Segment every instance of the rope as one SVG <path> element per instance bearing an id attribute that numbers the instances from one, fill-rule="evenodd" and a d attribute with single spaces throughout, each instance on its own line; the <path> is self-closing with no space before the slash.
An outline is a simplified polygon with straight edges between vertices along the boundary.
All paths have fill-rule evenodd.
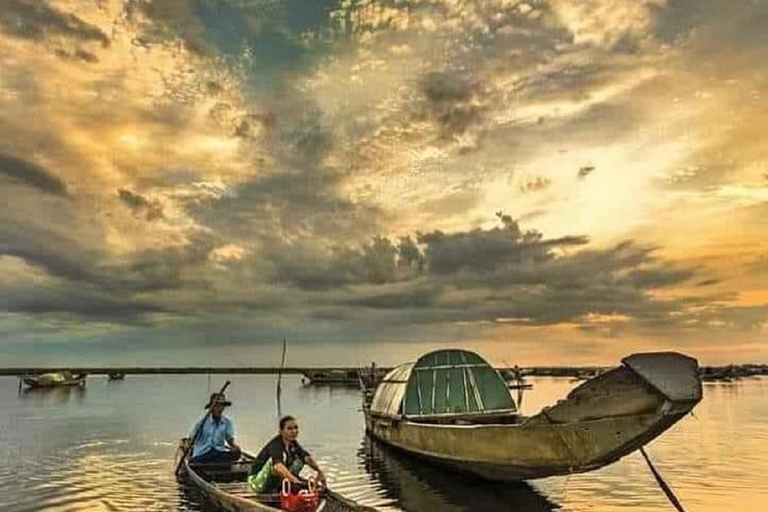
<path id="1" fill-rule="evenodd" d="M 653 465 L 643 447 L 640 447 L 640 451 L 647 463 L 657 482 L 673 506 L 680 512 L 685 512 L 685 511 L 681 504 L 670 488 Z"/>

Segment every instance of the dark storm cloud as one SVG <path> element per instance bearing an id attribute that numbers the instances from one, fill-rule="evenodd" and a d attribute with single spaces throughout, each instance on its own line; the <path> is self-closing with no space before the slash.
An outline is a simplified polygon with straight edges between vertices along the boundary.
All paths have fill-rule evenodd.
<path id="1" fill-rule="evenodd" d="M 461 134 L 471 127 L 481 122 L 483 108 L 471 101 L 477 86 L 467 77 L 459 75 L 460 71 L 429 72 L 421 81 L 421 90 L 426 100 L 426 109 L 425 114 L 439 125 L 444 135 Z"/>
<path id="2" fill-rule="evenodd" d="M 14 37 L 36 41 L 42 41 L 52 36 L 63 36 L 81 42 L 98 42 L 105 47 L 109 45 L 110 41 L 106 34 L 97 27 L 83 21 L 74 14 L 62 12 L 48 5 L 42 0 L 4 0 L 0 14 L 0 30 Z"/>
<path id="3" fill-rule="evenodd" d="M 40 315 L 55 314 L 76 315 L 90 320 L 134 323 L 140 320 L 147 314 L 162 312 L 165 308 L 161 305 L 125 298 L 116 297 L 101 291 L 87 288 L 57 285 L 50 287 L 38 286 L 33 289 L 24 290 L 6 289 L 0 302 L 0 310 L 16 313 L 27 313 Z"/>
<path id="4" fill-rule="evenodd" d="M 764 29 L 768 21 L 768 6 L 763 3 L 740 0 L 727 3 L 727 16 L 723 16 L 726 3 L 721 0 L 677 0 L 657 9 L 653 30 L 655 36 L 666 43 L 680 43 L 691 38 L 697 43 L 691 50 L 703 57 L 709 52 L 721 53 L 733 48 L 739 48 L 743 51 L 764 48 L 768 40 L 768 34 Z"/>
<path id="5" fill-rule="evenodd" d="M 151 201 L 144 196 L 126 189 L 120 188 L 122 189 L 118 189 L 118 195 L 121 201 L 136 213 L 144 214 L 147 221 L 151 221 L 163 218 L 162 206 L 156 201 Z"/>
<path id="6" fill-rule="evenodd" d="M 154 44 L 172 44 L 175 40 L 180 39 L 188 50 L 204 56 L 210 49 L 204 38 L 205 27 L 195 7 L 195 3 L 187 0 L 154 0 L 148 1 L 138 0 L 128 0 L 124 7 L 124 14 L 126 19 L 136 22 L 142 17 L 150 22 L 139 24 L 140 35 L 134 39 L 134 44 L 138 46 L 150 46 Z"/>
<path id="7" fill-rule="evenodd" d="M 330 250 L 319 249 L 308 240 L 302 245 L 282 246 L 276 245 L 266 253 L 275 268 L 275 279 L 280 283 L 297 286 L 305 290 L 324 290 L 358 284 L 381 284 L 393 281 L 398 277 L 397 259 L 397 248 L 386 238 L 376 237 L 372 242 L 365 244 L 361 248 L 341 247 Z"/>
<path id="8" fill-rule="evenodd" d="M 16 157 L 11 155 L 0 153 L 0 175 L 4 175 L 10 177 L 23 184 L 32 187 L 49 194 L 63 197 L 67 196 L 67 188 L 64 182 L 46 169 L 36 164 Z"/>
<path id="9" fill-rule="evenodd" d="M 554 240 L 543 240 L 542 235 L 534 231 L 522 232 L 517 223 L 505 215 L 503 218 L 504 226 L 488 230 L 475 230 L 470 232 L 447 234 L 438 231 L 420 235 L 418 241 L 426 246 L 425 253 L 428 268 L 432 273 L 443 274 L 454 273 L 464 269 L 471 270 L 493 271 L 497 267 L 518 264 L 529 261 L 542 262 L 552 258 L 551 249 L 558 246 L 581 245 L 588 243 L 585 237 L 566 237 Z"/>

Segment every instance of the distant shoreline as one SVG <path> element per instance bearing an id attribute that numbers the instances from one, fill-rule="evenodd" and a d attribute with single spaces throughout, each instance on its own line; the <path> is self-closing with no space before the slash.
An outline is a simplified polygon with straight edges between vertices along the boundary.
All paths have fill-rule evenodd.
<path id="1" fill-rule="evenodd" d="M 113 373 L 122 373 L 128 375 L 178 374 L 275 374 L 279 373 L 300 375 L 317 372 L 344 371 L 354 371 L 371 368 L 367 367 L 288 367 L 281 369 L 277 367 L 34 367 L 0 368 L 0 376 L 17 376 L 52 372 L 69 371 L 75 374 L 84 373 L 91 375 L 107 375 Z M 522 376 L 577 377 L 583 378 L 596 375 L 615 366 L 593 366 L 589 367 L 519 367 Z M 735 378 L 758 375 L 768 375 L 768 364 L 742 364 L 744 365 L 701 366 L 701 374 L 705 381 L 709 376 L 715 379 L 726 378 Z M 384 371 L 393 368 L 377 365 L 377 369 Z M 497 370 L 514 370 L 507 367 L 497 367 Z"/>

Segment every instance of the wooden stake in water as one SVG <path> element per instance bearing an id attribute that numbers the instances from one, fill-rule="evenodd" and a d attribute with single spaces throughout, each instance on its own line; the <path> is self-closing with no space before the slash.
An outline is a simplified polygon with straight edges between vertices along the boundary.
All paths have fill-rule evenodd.
<path id="1" fill-rule="evenodd" d="M 650 468 L 657 482 L 669 500 L 679 512 L 685 512 L 681 504 L 670 488 L 653 465 L 643 447 L 641 446 L 640 451 Z"/>
<path id="2" fill-rule="evenodd" d="M 278 418 L 282 417 L 281 404 L 281 385 L 282 371 L 284 367 L 286 355 L 286 338 L 283 339 L 281 364 L 278 373 L 277 388 L 276 392 L 277 404 L 277 412 Z"/>

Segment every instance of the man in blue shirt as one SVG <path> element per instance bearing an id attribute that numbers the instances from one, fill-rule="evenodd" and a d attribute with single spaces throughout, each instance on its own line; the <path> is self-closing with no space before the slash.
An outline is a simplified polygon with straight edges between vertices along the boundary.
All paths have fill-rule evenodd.
<path id="1" fill-rule="evenodd" d="M 240 456 L 240 449 L 234 438 L 235 434 L 234 425 L 231 419 L 223 415 L 224 408 L 232 405 L 223 394 L 213 393 L 206 408 L 211 407 L 211 412 L 207 417 L 198 421 L 191 429 L 189 438 L 193 445 L 191 462 L 229 462 L 238 460 Z M 202 421 L 202 429 L 200 427 Z"/>

